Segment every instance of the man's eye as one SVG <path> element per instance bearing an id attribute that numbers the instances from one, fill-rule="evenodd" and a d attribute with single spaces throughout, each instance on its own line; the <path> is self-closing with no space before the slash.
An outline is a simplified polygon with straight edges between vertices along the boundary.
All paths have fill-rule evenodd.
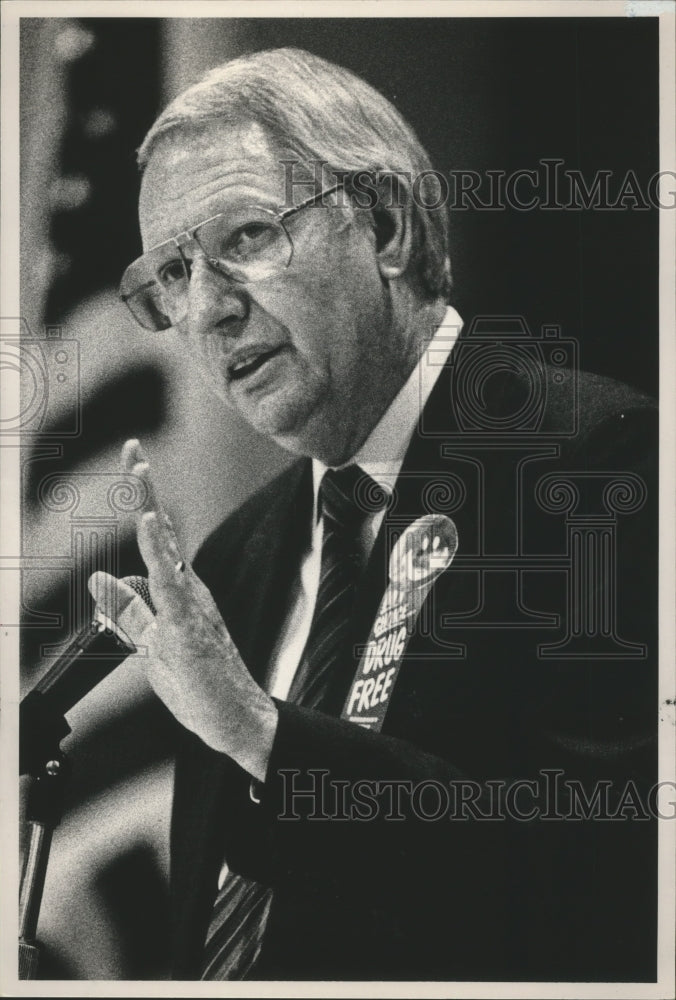
<path id="1" fill-rule="evenodd" d="M 234 232 L 228 239 L 224 247 L 223 256 L 228 259 L 245 260 L 262 252 L 275 240 L 277 233 L 277 227 L 268 223 L 256 222 L 245 225 Z"/>
<path id="2" fill-rule="evenodd" d="M 182 260 L 176 259 L 165 264 L 158 272 L 158 278 L 162 287 L 169 287 L 185 280 L 185 268 Z"/>

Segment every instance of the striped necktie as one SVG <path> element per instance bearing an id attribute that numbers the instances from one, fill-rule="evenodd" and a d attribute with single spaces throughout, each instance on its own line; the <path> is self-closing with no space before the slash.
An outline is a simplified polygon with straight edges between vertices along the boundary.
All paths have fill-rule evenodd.
<path id="1" fill-rule="evenodd" d="M 287 700 L 332 714 L 338 713 L 355 669 L 350 643 L 350 632 L 356 587 L 361 569 L 360 531 L 367 515 L 385 506 L 386 494 L 359 466 L 354 465 L 337 471 L 329 470 L 324 474 L 319 491 L 319 504 L 323 520 L 323 534 L 320 577 L 314 614 L 307 642 Z M 273 895 L 272 890 L 230 871 L 216 898 L 203 955 L 201 980 L 239 980 L 251 978 L 260 953 Z"/>
<path id="2" fill-rule="evenodd" d="M 314 614 L 306 646 L 290 691 L 289 700 L 332 714 L 339 714 L 345 689 L 356 670 L 349 643 L 356 588 L 361 571 L 362 555 L 360 532 L 366 516 L 383 506 L 386 498 L 383 490 L 355 464 L 339 471 L 329 470 L 324 474 L 319 491 L 319 499 L 323 522 L 323 534 L 320 577 Z"/>

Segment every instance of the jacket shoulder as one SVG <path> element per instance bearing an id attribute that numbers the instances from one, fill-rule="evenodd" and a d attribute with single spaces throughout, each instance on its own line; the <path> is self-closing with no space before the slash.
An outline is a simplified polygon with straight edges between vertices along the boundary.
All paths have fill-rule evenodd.
<path id="1" fill-rule="evenodd" d="M 563 443 L 562 458 L 585 455 L 587 463 L 595 457 L 601 462 L 606 458 L 625 456 L 626 461 L 632 454 L 640 459 L 645 450 L 657 451 L 658 406 L 654 399 L 637 389 L 612 378 L 585 371 L 561 370 L 543 366 L 540 385 L 533 384 L 528 372 L 521 372 L 513 379 L 505 378 L 495 409 L 504 413 L 518 412 L 525 399 L 542 396 L 541 416 L 537 431 L 545 438 L 553 435 Z"/>
<path id="2" fill-rule="evenodd" d="M 658 443 L 658 403 L 646 394 L 626 384 L 610 378 L 587 372 L 578 372 L 576 408 L 577 434 L 572 443 L 572 453 L 587 455 L 589 462 L 594 456 L 599 464 L 620 459 L 630 467 L 643 465 L 648 457 L 656 455 Z"/>

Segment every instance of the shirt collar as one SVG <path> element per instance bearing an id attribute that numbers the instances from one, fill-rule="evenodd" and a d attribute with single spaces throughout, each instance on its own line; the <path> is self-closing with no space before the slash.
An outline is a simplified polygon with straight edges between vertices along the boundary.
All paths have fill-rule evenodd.
<path id="1" fill-rule="evenodd" d="M 422 351 L 420 359 L 406 382 L 360 449 L 345 465 L 356 464 L 390 494 L 392 490 L 404 460 L 405 454 L 421 413 L 448 358 L 462 326 L 462 320 L 453 306 L 448 306 L 442 322 Z M 318 516 L 318 491 L 323 476 L 329 467 L 317 459 L 313 459 L 314 524 Z"/>

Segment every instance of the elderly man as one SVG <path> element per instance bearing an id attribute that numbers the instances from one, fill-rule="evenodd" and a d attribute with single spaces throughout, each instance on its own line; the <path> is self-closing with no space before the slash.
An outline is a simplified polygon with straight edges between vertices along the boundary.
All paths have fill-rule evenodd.
<path id="1" fill-rule="evenodd" d="M 537 364 L 531 376 L 503 361 L 478 392 L 491 434 L 469 432 L 456 406 L 469 392 L 459 378 L 469 336 L 447 301 L 450 275 L 445 210 L 415 195 L 415 179 L 432 168 L 414 133 L 385 99 L 357 77 L 308 53 L 284 49 L 241 58 L 213 71 L 164 110 L 141 147 L 140 225 L 145 253 L 125 271 L 120 294 L 146 330 L 174 329 L 178 350 L 192 352 L 215 393 L 255 428 L 301 458 L 218 527 L 188 566 L 152 484 L 149 461 L 137 440 L 124 446 L 124 468 L 145 480 L 149 495 L 137 529 L 156 615 L 122 583 L 97 573 L 90 588 L 136 642 L 149 647 L 148 680 L 179 722 L 172 834 L 172 951 L 178 979 L 639 979 L 653 976 L 653 825 L 624 814 L 621 797 L 630 778 L 638 792 L 652 780 L 653 602 L 650 580 L 654 517 L 653 405 L 630 388 L 579 375 Z M 401 670 L 348 698 L 388 582 L 388 564 L 396 540 L 421 514 L 452 512 L 459 552 L 435 583 L 399 651 Z M 584 597 L 565 598 L 565 527 L 546 477 L 578 471 L 589 479 L 623 473 L 642 495 L 626 531 Z M 599 660 L 576 624 L 579 646 L 548 659 L 542 649 L 558 645 L 580 600 L 606 610 L 601 632 L 605 651 Z M 616 821 L 579 816 L 566 796 L 540 801 L 543 774 L 550 789 L 570 776 L 591 813 L 601 781 Z M 531 577 L 514 571 L 514 533 L 524 532 L 534 556 Z M 536 392 L 540 409 L 528 445 L 513 418 Z M 615 605 L 624 615 L 616 636 Z M 357 705 L 364 725 L 349 720 Z"/>

